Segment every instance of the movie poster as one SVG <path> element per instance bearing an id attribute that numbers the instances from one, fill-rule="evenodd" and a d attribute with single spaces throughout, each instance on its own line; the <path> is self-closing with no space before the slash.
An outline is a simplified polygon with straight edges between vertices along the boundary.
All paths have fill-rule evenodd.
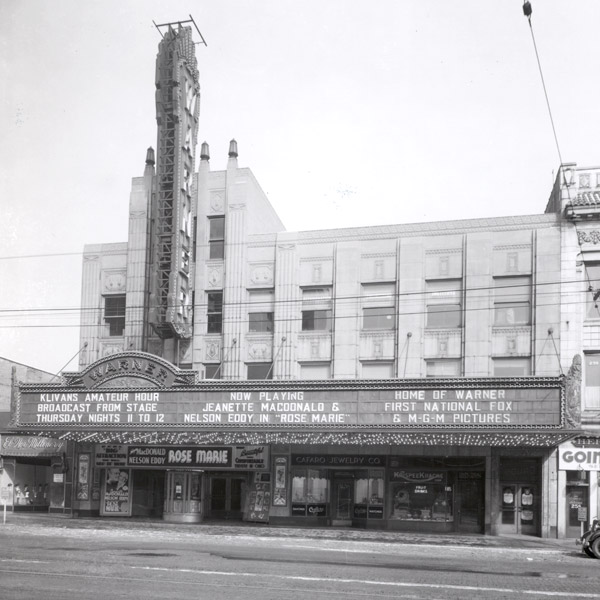
<path id="1" fill-rule="evenodd" d="M 131 516 L 131 501 L 130 470 L 117 467 L 112 467 L 105 470 L 105 477 L 104 484 L 102 488 L 101 515 L 106 516 Z"/>
<path id="2" fill-rule="evenodd" d="M 78 458 L 77 484 L 76 489 L 76 499 L 82 501 L 89 500 L 89 491 L 90 459 L 90 453 L 81 453 Z"/>
<path id="3" fill-rule="evenodd" d="M 287 457 L 277 457 L 275 460 L 275 477 L 273 497 L 273 506 L 287 506 Z"/>

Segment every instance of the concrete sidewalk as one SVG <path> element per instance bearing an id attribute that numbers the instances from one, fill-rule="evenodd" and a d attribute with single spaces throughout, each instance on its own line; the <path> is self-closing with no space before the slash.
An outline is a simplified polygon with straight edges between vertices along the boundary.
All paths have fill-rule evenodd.
<path id="1" fill-rule="evenodd" d="M 288 538 L 378 542 L 387 543 L 485 548 L 540 549 L 579 552 L 574 539 L 548 539 L 526 536 L 445 535 L 382 531 L 347 528 L 301 528 L 279 527 L 263 524 L 240 522 L 207 521 L 197 524 L 178 524 L 166 523 L 159 519 L 115 518 L 73 518 L 62 516 L 34 513 L 7 513 L 5 525 L 0 519 L 0 532 L 32 533 L 43 528 L 45 534 L 51 533 L 57 535 L 67 530 L 93 531 L 111 533 L 126 532 L 130 535 L 161 532 L 165 534 L 192 536 L 197 533 L 207 536 L 255 536 L 265 538 Z"/>

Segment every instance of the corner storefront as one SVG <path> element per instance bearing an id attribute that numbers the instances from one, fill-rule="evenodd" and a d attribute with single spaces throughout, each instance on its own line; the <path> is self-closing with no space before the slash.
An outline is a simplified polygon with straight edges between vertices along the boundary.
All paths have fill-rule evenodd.
<path id="1" fill-rule="evenodd" d="M 600 515 L 600 495 L 598 491 L 600 476 L 600 438 L 593 436 L 580 436 L 570 441 L 561 444 L 558 450 L 559 470 L 558 475 L 559 497 L 558 509 L 561 516 L 562 528 L 560 532 L 560 537 L 579 537 L 584 529 L 588 528 L 592 520 Z"/>
<path id="2" fill-rule="evenodd" d="M 23 512 L 40 512 L 63 513 L 69 500 L 68 487 L 67 441 L 45 437 L 3 434 L 0 437 L 0 498 L 8 511 Z"/>
<path id="3" fill-rule="evenodd" d="M 19 387 L 12 428 L 22 434 L 51 436 L 75 444 L 72 474 L 72 503 L 74 515 L 142 516 L 180 522 L 196 522 L 207 519 L 242 519 L 276 525 L 347 526 L 377 529 L 499 534 L 508 533 L 556 537 L 561 519 L 557 507 L 557 446 L 581 433 L 569 417 L 565 377 L 458 379 L 284 381 L 198 381 L 196 373 L 180 370 L 156 356 L 136 352 L 119 354 L 102 359 L 80 373 L 65 374 L 61 383 L 43 386 L 24 384 Z"/>

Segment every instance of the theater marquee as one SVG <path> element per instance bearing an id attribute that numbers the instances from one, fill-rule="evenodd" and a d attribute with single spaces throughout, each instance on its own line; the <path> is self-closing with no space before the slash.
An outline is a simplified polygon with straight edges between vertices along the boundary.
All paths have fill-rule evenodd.
<path id="1" fill-rule="evenodd" d="M 452 379 L 285 381 L 198 381 L 195 373 L 177 369 L 162 359 L 141 353 L 126 353 L 102 359 L 81 373 L 66 374 L 61 384 L 26 384 L 19 386 L 12 427 L 32 431 L 95 431 L 170 430 L 207 432 L 216 431 L 374 431 L 477 430 L 549 430 L 566 428 L 565 378 L 559 377 Z"/>
<path id="2" fill-rule="evenodd" d="M 286 389 L 282 388 L 246 391 L 167 390 L 161 391 L 106 391 L 86 390 L 73 392 L 21 393 L 18 424 L 35 426 L 77 426 L 127 427 L 144 425 L 212 428 L 233 427 L 279 427 L 310 426 L 323 427 L 354 426 L 366 427 L 399 426 L 413 428 L 438 426 L 467 427 L 561 426 L 561 394 L 559 388 L 466 388 L 444 389 L 394 388 L 379 390 L 346 389 L 342 390 L 328 389 L 320 390 Z"/>

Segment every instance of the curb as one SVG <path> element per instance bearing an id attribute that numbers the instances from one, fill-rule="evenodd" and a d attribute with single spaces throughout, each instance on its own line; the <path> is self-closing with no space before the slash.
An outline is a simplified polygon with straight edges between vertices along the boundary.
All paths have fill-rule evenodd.
<path id="1" fill-rule="evenodd" d="M 3 530 L 13 533 L 21 532 L 31 534 L 38 530 L 50 530 L 54 532 L 68 530 L 107 532 L 116 531 L 142 535 L 150 532 L 178 534 L 190 536 L 196 533 L 206 536 L 250 536 L 266 538 L 295 538 L 412 545 L 456 546 L 478 548 L 537 550 L 572 552 L 582 552 L 573 539 L 551 539 L 521 536 L 454 535 L 450 534 L 441 535 L 344 528 L 326 528 L 320 529 L 279 527 L 262 524 L 242 522 L 204 522 L 197 524 L 174 524 L 155 519 L 126 520 L 105 518 L 74 518 L 64 515 L 21 515 L 10 513 L 4 525 L 0 521 L 0 536 Z"/>

